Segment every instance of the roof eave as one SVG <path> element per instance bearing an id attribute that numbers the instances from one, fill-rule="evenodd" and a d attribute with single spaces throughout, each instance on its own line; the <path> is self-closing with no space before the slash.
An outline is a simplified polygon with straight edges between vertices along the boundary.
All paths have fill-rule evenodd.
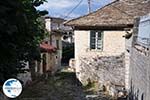
<path id="1" fill-rule="evenodd" d="M 108 26 L 83 26 L 77 25 L 73 25 L 75 30 L 124 30 L 126 28 L 133 28 L 133 24 L 126 24 L 128 25 L 125 24 L 123 25 L 114 25 L 110 26 L 112 25 Z"/>

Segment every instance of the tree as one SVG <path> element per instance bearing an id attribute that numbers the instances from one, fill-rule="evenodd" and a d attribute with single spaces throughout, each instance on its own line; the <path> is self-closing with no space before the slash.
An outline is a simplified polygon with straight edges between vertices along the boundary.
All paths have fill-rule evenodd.
<path id="1" fill-rule="evenodd" d="M 0 1 L 0 48 L 0 82 L 4 82 L 7 79 L 12 77 L 16 77 L 17 73 L 21 72 L 21 67 L 22 69 L 25 65 L 25 63 L 23 62 L 34 60 L 39 60 L 40 58 L 40 54 L 39 45 L 40 41 L 44 38 L 45 29 L 44 25 L 41 20 L 41 16 L 47 14 L 47 11 L 37 11 L 35 7 L 39 6 L 45 2 L 45 0 L 6 0 L 4 1 Z"/>

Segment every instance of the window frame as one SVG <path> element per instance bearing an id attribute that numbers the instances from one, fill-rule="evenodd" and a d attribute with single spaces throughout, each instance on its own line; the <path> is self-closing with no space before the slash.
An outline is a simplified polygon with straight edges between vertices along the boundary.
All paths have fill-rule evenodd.
<path id="1" fill-rule="evenodd" d="M 90 35 L 89 42 L 89 46 L 90 50 L 95 51 L 103 51 L 103 46 L 104 36 L 104 32 L 99 30 L 90 30 Z M 95 49 L 93 49 L 91 44 L 93 44 L 91 42 L 93 37 L 90 36 L 92 36 L 92 32 L 96 33 L 95 34 L 95 41 L 94 39 L 95 43 L 94 46 L 95 44 Z M 98 40 L 99 36 L 98 37 L 99 34 L 99 32 L 101 37 L 100 38 L 101 43 L 100 44 L 101 44 L 101 48 L 98 48 L 99 45 L 98 46 L 99 41 L 98 43 L 99 38 Z"/>

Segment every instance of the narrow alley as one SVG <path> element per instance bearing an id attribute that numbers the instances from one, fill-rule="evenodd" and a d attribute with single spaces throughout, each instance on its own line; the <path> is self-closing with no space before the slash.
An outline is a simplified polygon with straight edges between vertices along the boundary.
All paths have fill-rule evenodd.
<path id="1" fill-rule="evenodd" d="M 70 72 L 66 70 L 62 70 L 64 71 L 59 72 L 54 76 L 49 77 L 46 81 L 44 78 L 42 78 L 37 82 L 34 85 L 34 83 L 26 88 L 24 88 L 24 90 L 21 96 L 15 100 L 115 100 L 109 97 L 108 97 L 102 93 L 94 91 L 94 85 L 93 87 L 87 86 L 82 86 L 80 82 L 78 81 L 74 72 Z"/>

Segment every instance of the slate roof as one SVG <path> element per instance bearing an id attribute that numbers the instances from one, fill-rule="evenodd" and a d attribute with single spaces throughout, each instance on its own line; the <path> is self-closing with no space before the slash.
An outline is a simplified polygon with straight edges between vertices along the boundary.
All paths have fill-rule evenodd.
<path id="1" fill-rule="evenodd" d="M 150 13 L 150 0 L 117 0 L 101 8 L 96 11 L 84 16 L 82 16 L 78 18 L 70 20 L 66 22 L 65 21 L 65 25 L 68 25 L 78 27 L 111 27 L 128 27 L 133 25 L 134 19 L 135 17 L 142 16 L 146 14 Z"/>

